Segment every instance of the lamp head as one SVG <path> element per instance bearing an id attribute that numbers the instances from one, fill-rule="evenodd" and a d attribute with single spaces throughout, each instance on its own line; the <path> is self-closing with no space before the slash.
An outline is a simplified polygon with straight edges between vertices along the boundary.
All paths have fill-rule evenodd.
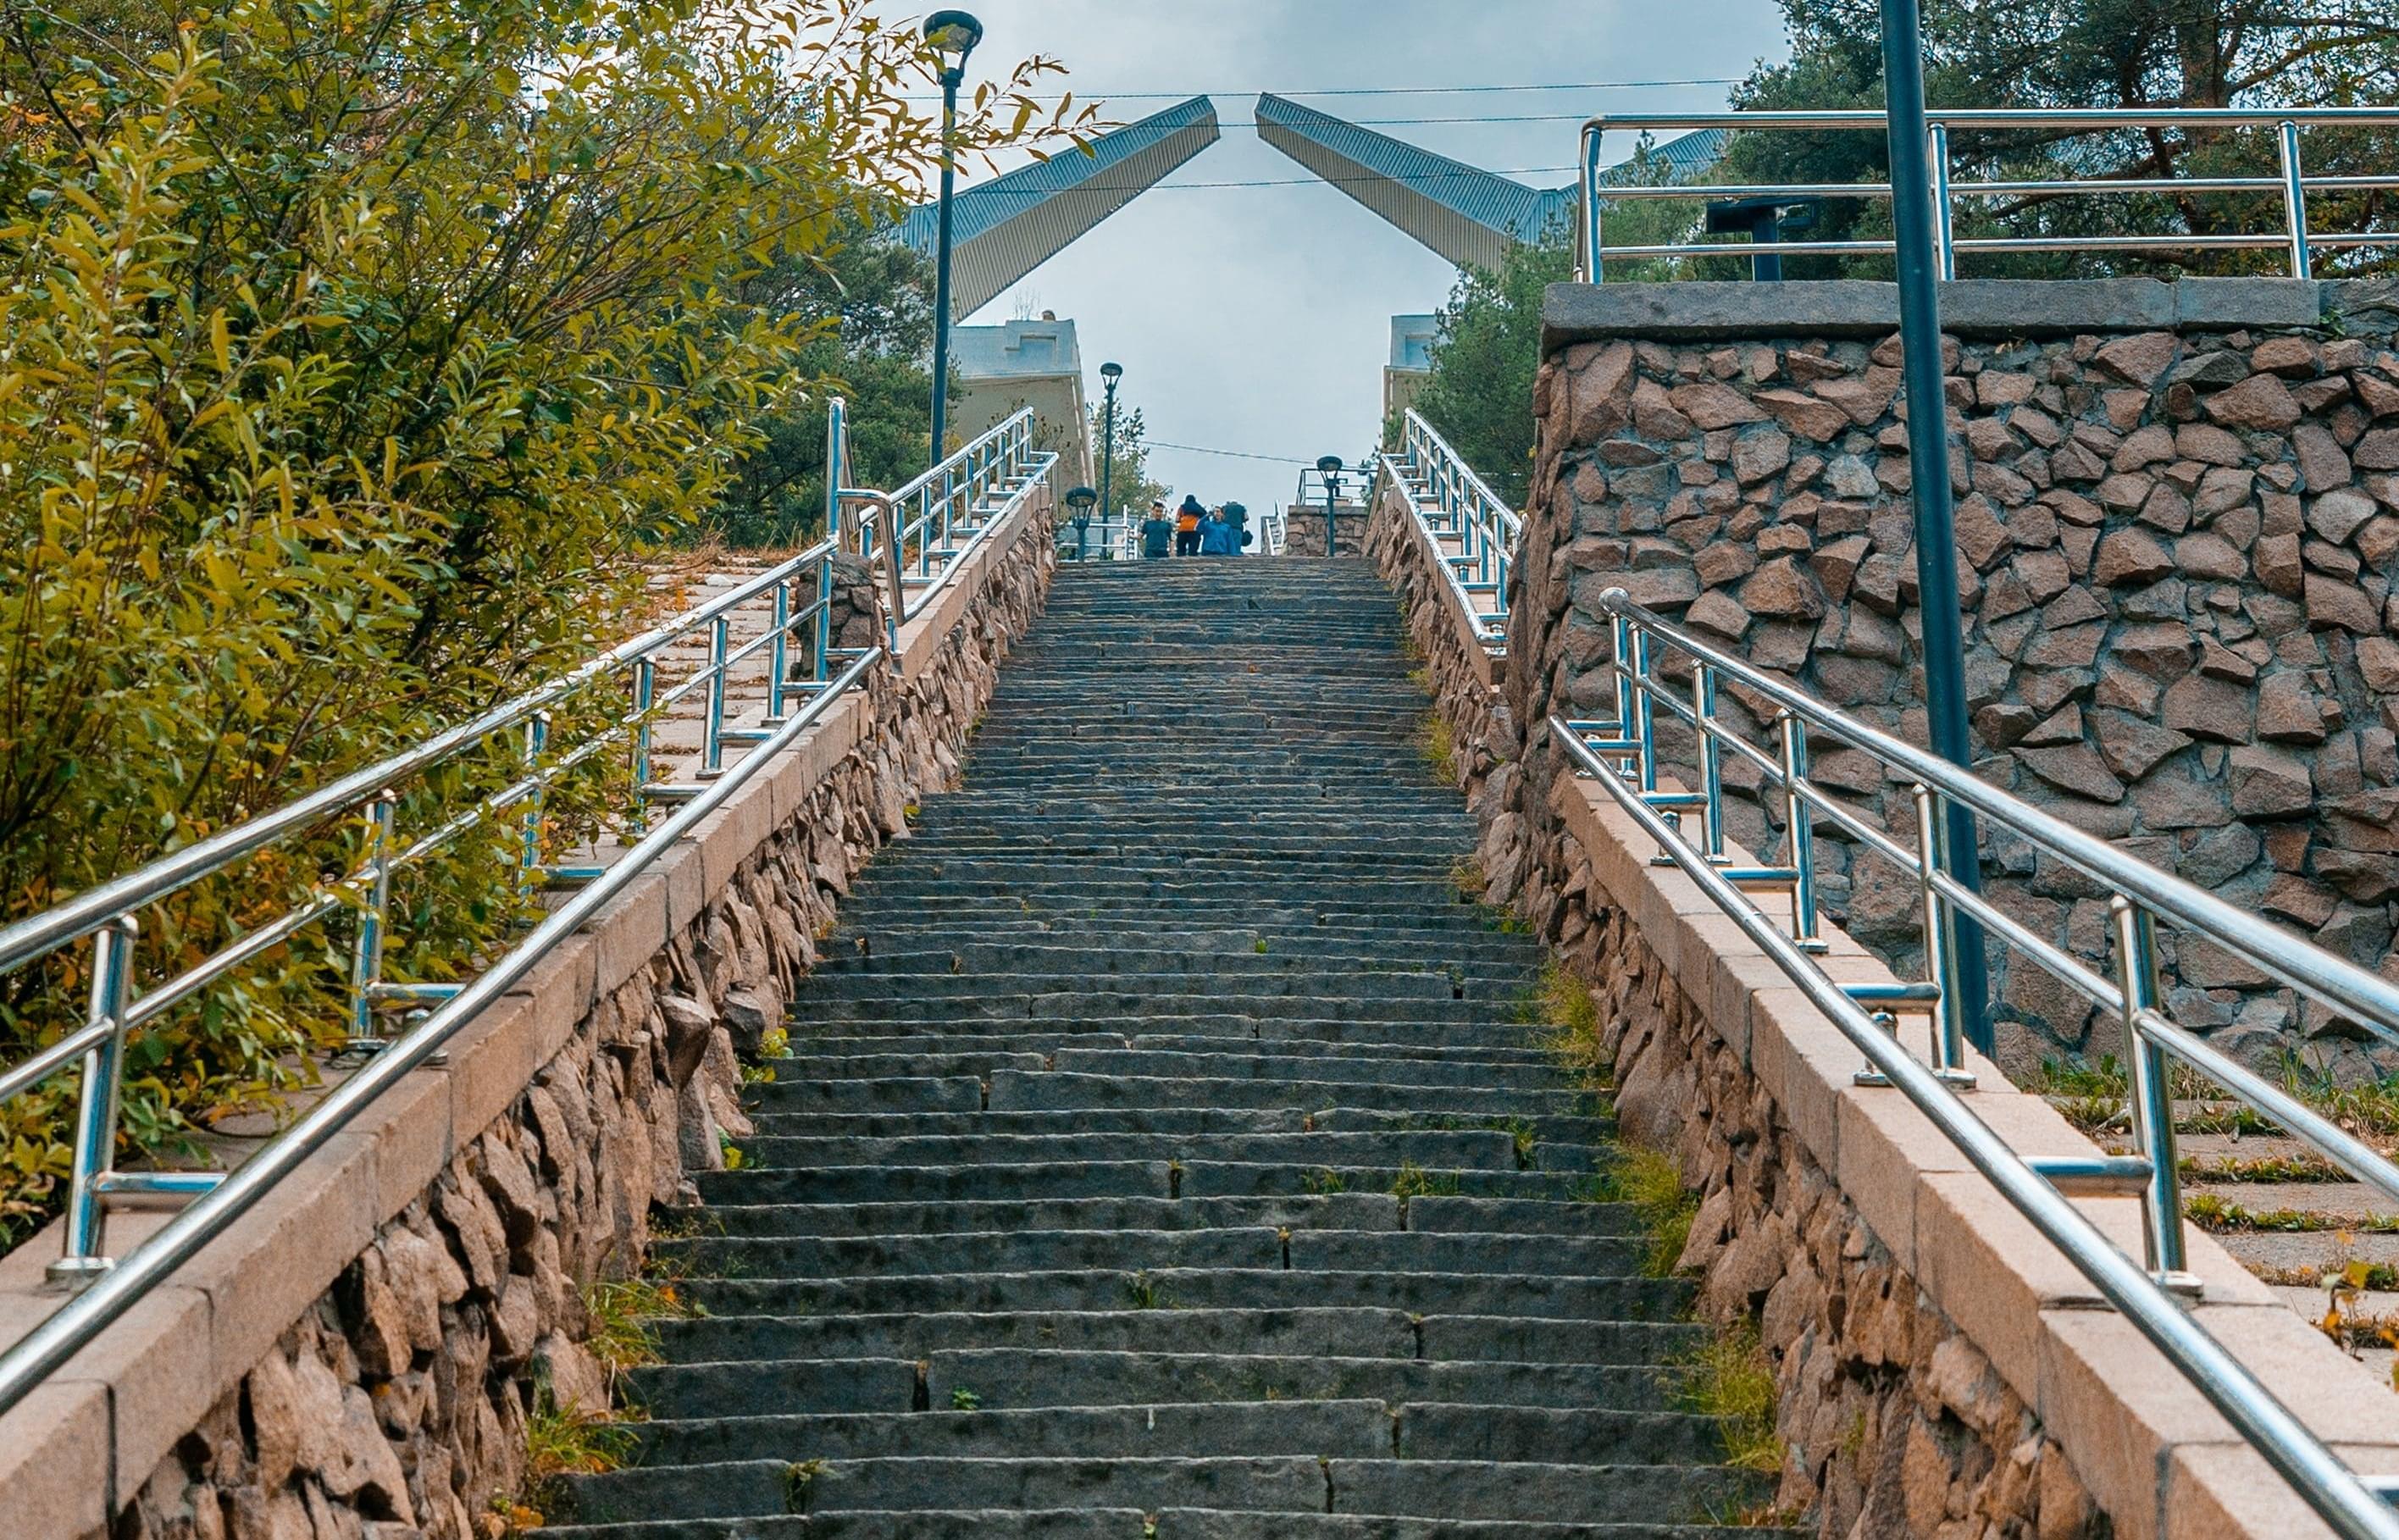
<path id="1" fill-rule="evenodd" d="M 1321 457 L 1317 463 L 1317 467 L 1321 473 L 1329 478 L 1338 476 L 1345 467 L 1342 459 L 1336 455 L 1328 454 Z"/>
<path id="2" fill-rule="evenodd" d="M 1077 486 L 1066 493 L 1065 500 L 1069 507 L 1085 516 L 1099 502 L 1099 493 L 1090 486 Z"/>
<path id="3" fill-rule="evenodd" d="M 926 20 L 924 34 L 942 56 L 945 65 L 952 69 L 962 69 L 969 56 L 983 35 L 983 26 L 975 17 L 961 9 L 942 9 L 935 12 Z"/>
<path id="4" fill-rule="evenodd" d="M 1112 361 L 1102 364 L 1099 371 L 1103 379 L 1112 386 L 1122 377 L 1124 371 L 1121 365 Z"/>

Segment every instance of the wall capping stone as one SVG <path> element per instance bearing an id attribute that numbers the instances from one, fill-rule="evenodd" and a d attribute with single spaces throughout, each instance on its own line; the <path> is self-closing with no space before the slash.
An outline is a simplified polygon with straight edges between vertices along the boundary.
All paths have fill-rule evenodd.
<path id="1" fill-rule="evenodd" d="M 1778 283 L 1704 282 L 1552 284 L 1544 294 L 1542 343 L 1545 357 L 1571 344 L 1601 338 L 1708 343 L 1776 336 L 1881 337 L 1899 327 L 1898 289 L 1893 283 L 1844 279 Z M 2169 282 L 2143 277 L 2086 280 L 1963 279 L 1939 285 L 1943 328 L 1952 335 L 1996 338 L 2060 336 L 2093 331 L 2231 330 L 2247 327 L 2314 327 L 2323 323 L 2328 284 L 2284 278 L 2189 278 Z"/>
<path id="2" fill-rule="evenodd" d="M 272 1492 L 238 1483 L 249 1381 L 263 1366 L 323 1363 L 333 1372 L 332 1417 L 363 1397 L 359 1345 L 393 1330 L 381 1275 L 392 1248 L 443 1247 L 432 1210 L 522 1182 L 577 1187 L 586 1209 L 630 1206 L 601 1242 L 570 1234 L 571 1217 L 538 1222 L 531 1242 L 512 1229 L 499 1256 L 501 1295 L 463 1295 L 470 1277 L 452 1257 L 437 1327 L 423 1299 L 440 1363 L 398 1376 L 436 1396 L 453 1358 L 474 1367 L 450 1381 L 485 1458 L 457 1480 L 485 1493 L 517 1479 L 524 1398 L 500 1382 L 533 1373 L 530 1345 L 503 1364 L 490 1346 L 454 1351 L 454 1338 L 503 1332 L 524 1288 L 551 1296 L 535 1319 L 549 1355 L 579 1353 L 581 1305 L 571 1286 L 631 1270 L 646 1242 L 647 1207 L 718 1158 L 717 1130 L 740 1119 L 733 1033 L 743 1016 L 779 1017 L 782 979 L 817 957 L 802 916 L 824 916 L 873 846 L 906 834 L 901 805 L 951 776 L 1006 645 L 1039 610 L 1055 561 L 1048 493 L 1037 491 L 982 543 L 956 581 L 900 633 L 901 664 L 835 703 L 815 727 L 450 1043 L 450 1062 L 410 1074 L 155 1293 L 0 1421 L 0 1534 L 36 1540 L 226 1533 L 224 1513 L 198 1518 L 197 1506 L 231 1505 L 235 1535 L 342 1533 L 464 1540 L 482 1505 L 454 1503 L 453 1464 L 427 1471 L 418 1445 L 370 1447 L 378 1420 L 396 1441 L 391 1412 L 373 1411 L 328 1444 L 350 1469 L 385 1472 L 346 1492 L 318 1484 Z M 617 1180 L 568 1173 L 603 1157 L 594 1125 L 616 1110 L 565 1106 L 570 1087 L 605 1083 L 642 1096 L 655 1169 Z M 43 1287 L 42 1267 L 60 1244 L 55 1224 L 0 1259 L 0 1345 L 19 1340 L 65 1301 Z M 684 993 L 710 1018 L 706 1053 L 652 1096 L 631 1081 L 673 1060 L 655 999 Z M 123 1251 L 156 1231 L 169 1215 L 135 1209 L 110 1216 L 110 1244 Z M 770 870 L 809 873 L 806 890 L 776 887 Z"/>

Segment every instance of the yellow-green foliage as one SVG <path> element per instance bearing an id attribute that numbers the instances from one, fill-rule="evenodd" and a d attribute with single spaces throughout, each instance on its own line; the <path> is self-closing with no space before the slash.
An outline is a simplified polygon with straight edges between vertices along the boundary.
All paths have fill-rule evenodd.
<path id="1" fill-rule="evenodd" d="M 0 922 L 14 920 L 259 813 L 586 657 L 621 636 L 642 611 L 651 552 L 715 506 L 744 455 L 817 385 L 793 360 L 821 327 L 761 276 L 806 272 L 839 232 L 913 202 L 942 151 L 940 115 L 916 105 L 936 60 L 912 29 L 883 26 L 861 0 L 535 0 L 506 6 L 115 0 L 12 7 L 0 44 Z M 266 1102 L 306 1073 L 306 1052 L 341 1037 L 350 921 L 339 915 L 144 1030 L 129 1048 L 124 1131 L 134 1152 L 168 1144 L 227 1104 Z M 388 946 L 393 978 L 454 979 L 518 916 L 510 819 L 491 819 L 398 881 Z M 279 913 L 320 878 L 359 865 L 362 820 L 323 825 L 142 914 L 137 993 Z M 0 1247 L 41 1221 L 68 1159 L 57 1131 L 73 1076 L 0 1109 Z M 89 947 L 74 947 L 0 987 L 0 1062 L 20 1058 L 76 1017 Z M 511 736 L 398 791 L 402 839 L 413 838 L 522 773 Z M 1037 61 L 974 96 L 961 133 L 968 155 L 1071 129 L 1074 111 L 1034 102 Z M 561 843 L 599 831 L 627 771 L 613 753 L 549 791 L 544 813 Z M 624 708 L 616 686 L 558 703 L 552 743 L 562 752 Z"/>
<path id="2" fill-rule="evenodd" d="M 1735 1467 L 1771 1474 L 1781 1471 L 1786 1452 L 1775 1430 L 1779 1394 L 1775 1377 L 1754 1323 L 1744 1322 L 1708 1339 L 1681 1364 L 1681 1394 L 1688 1408 L 1715 1421 L 1724 1441 L 1728 1462 Z"/>
<path id="3" fill-rule="evenodd" d="M 1631 1206 L 1650 1237 L 1644 1268 L 1650 1277 L 1670 1277 L 1687 1245 L 1698 1205 L 1693 1196 L 1685 1187 L 1678 1169 L 1670 1157 L 1655 1152 L 1628 1147 L 1620 1163 L 1606 1174 L 1606 1197 Z"/>
<path id="4" fill-rule="evenodd" d="M 1544 964 L 1538 982 L 1528 991 L 1520 1003 L 1519 1016 L 1528 1024 L 1540 1028 L 1544 1047 L 1590 1080 L 1604 1084 L 1612 1071 L 1605 1050 L 1597 1003 L 1590 985 L 1552 958 Z"/>
<path id="5" fill-rule="evenodd" d="M 659 1319 L 688 1318 L 699 1312 L 684 1293 L 677 1279 L 639 1277 L 592 1283 L 582 1291 L 591 1327 L 586 1344 L 613 1377 L 657 1361 L 657 1341 L 650 1323 Z"/>
<path id="6" fill-rule="evenodd" d="M 1445 784 L 1456 784 L 1457 780 L 1454 734 L 1447 721 L 1435 713 L 1428 713 L 1423 720 L 1417 735 L 1418 751 L 1436 777 Z"/>

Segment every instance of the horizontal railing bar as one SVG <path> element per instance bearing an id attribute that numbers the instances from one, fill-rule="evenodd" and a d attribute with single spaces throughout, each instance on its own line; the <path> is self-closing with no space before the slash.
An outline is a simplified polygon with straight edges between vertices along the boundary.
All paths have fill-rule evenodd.
<path id="1" fill-rule="evenodd" d="M 2399 126 L 2399 110 L 2377 107 L 2297 107 L 2275 109 L 2219 108 L 2130 109 L 1928 109 L 1927 123 L 1962 128 L 2065 128 L 2274 127 L 2285 121 L 2309 126 Z M 1586 120 L 1584 133 L 1670 128 L 1884 129 L 1885 113 L 1872 110 L 1760 110 L 1733 112 L 1602 114 Z"/>
<path id="2" fill-rule="evenodd" d="M 2289 1483 L 2296 1493 L 2348 1540 L 2399 1540 L 2399 1514 L 2380 1501 L 2250 1372 L 1966 1105 L 1962 1100 L 1842 992 L 1792 939 L 1783 935 L 1606 766 L 1565 723 L 1552 716 L 1550 730 L 1598 784 L 1881 1074 L 2122 1314 Z"/>
<path id="3" fill-rule="evenodd" d="M 213 1190 L 224 1182 L 228 1173 L 220 1171 L 109 1171 L 93 1177 L 92 1190 L 104 1196 L 196 1196 Z"/>
<path id="4" fill-rule="evenodd" d="M 1684 630 L 1635 602 L 1622 589 L 1610 589 L 1600 601 L 1603 611 L 1626 616 L 1693 658 L 1716 668 L 1722 680 L 1731 681 L 2016 834 L 2185 929 L 2196 931 L 2321 1003 L 2389 1037 L 2399 1016 L 2399 985 L 2322 952 L 2311 944 L 2179 878 L 2169 875 L 2018 800 L 1925 750 L 1849 718 Z"/>
<path id="5" fill-rule="evenodd" d="M 2144 1155 L 2035 1155 L 2024 1157 L 2026 1165 L 2059 1193 L 2071 1196 L 2103 1196 L 2136 1195 L 2146 1188 L 2154 1173 L 2154 1164 Z"/>
<path id="6" fill-rule="evenodd" d="M 2282 195 L 2288 184 L 2279 177 L 2196 177 L 2186 179 L 2162 178 L 1956 182 L 1948 187 L 1952 196 L 1995 197 L 2056 194 L 2124 196 L 2155 193 L 2254 193 Z M 1850 198 L 1879 201 L 1893 196 L 1888 182 L 1850 183 L 1682 183 L 1609 187 L 1603 195 L 1604 201 L 1703 201 L 1737 198 L 1783 198 L 1796 202 Z M 2391 175 L 2305 176 L 2301 184 L 2310 191 L 2368 191 L 2399 188 L 2399 176 Z"/>
<path id="7" fill-rule="evenodd" d="M 324 787 L 0 929 L 0 975 L 88 934 L 118 915 L 137 911 L 299 830 L 313 827 L 577 691 L 762 592 L 833 552 L 827 540 L 716 598 L 457 726 L 338 778 Z"/>
<path id="8" fill-rule="evenodd" d="M 687 835 L 818 720 L 885 655 L 875 648 L 846 669 L 837 685 L 796 712 L 764 751 L 746 756 L 630 848 L 603 877 L 573 895 L 538 924 L 525 940 L 499 957 L 456 996 L 433 1011 L 418 1028 L 382 1051 L 275 1140 L 4 1353 L 0 1353 L 0 1414 L 12 1408 L 60 1366 L 240 1216 L 399 1080 L 427 1060 L 485 1008 L 501 998 L 637 878 L 667 849 Z"/>

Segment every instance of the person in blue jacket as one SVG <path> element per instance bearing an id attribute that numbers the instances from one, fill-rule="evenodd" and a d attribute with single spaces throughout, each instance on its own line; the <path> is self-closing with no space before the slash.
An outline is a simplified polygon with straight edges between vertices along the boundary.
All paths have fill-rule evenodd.
<path id="1" fill-rule="evenodd" d="M 1205 557 L 1220 557 L 1233 554 L 1233 529 L 1220 509 L 1210 509 L 1201 520 L 1200 526 L 1200 554 Z"/>

